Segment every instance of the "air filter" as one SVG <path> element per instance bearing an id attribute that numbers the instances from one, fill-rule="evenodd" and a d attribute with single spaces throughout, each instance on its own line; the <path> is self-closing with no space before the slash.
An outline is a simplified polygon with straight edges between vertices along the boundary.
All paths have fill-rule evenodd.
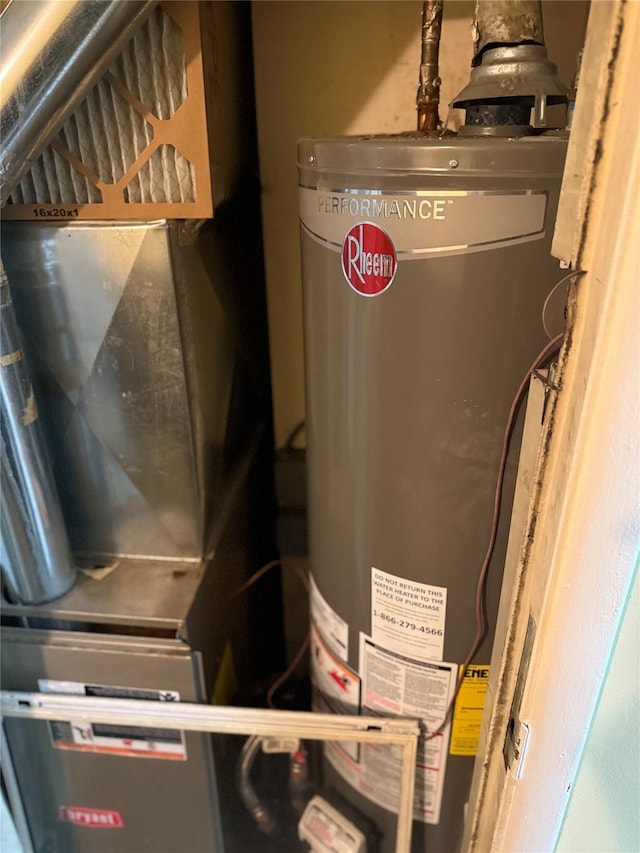
<path id="1" fill-rule="evenodd" d="M 201 14 L 207 14 L 209 3 L 201 13 L 198 2 L 167 2 L 159 4 L 55 137 L 10 197 L 4 213 L 8 219 L 116 219 L 207 218 L 213 211 L 201 38 Z"/>

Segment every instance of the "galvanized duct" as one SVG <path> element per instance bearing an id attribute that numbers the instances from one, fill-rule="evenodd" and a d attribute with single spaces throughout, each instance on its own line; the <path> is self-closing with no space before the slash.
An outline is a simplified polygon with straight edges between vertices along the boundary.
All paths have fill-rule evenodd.
<path id="1" fill-rule="evenodd" d="M 12 0 L 2 14 L 2 64 L 0 68 L 0 201 L 4 202 L 34 160 L 153 6 L 152 0 L 108 0 Z M 73 585 L 76 574 L 40 426 L 36 401 L 25 361 L 6 274 L 0 264 L 0 353 L 1 475 L 1 560 L 4 579 L 11 595 L 22 603 L 39 604 L 59 597 Z"/>
<path id="2" fill-rule="evenodd" d="M 2 486 L 0 490 L 1 540 L 1 560 L 4 579 L 12 598 L 23 603 L 39 604 L 62 595 L 74 584 L 75 571 L 57 494 L 47 456 L 34 394 L 26 365 L 4 267 L 0 263 L 0 403 L 2 418 L 0 436 Z"/>
<path id="3" fill-rule="evenodd" d="M 503 45 L 537 44 L 544 45 L 543 26 L 541 4 L 538 0 L 476 0 L 474 20 L 474 64 L 479 63 L 479 56 L 487 46 L 496 47 Z"/>
<path id="4" fill-rule="evenodd" d="M 474 27 L 474 54 L 469 84 L 460 92 L 453 105 L 466 109 L 465 125 L 461 130 L 462 135 L 489 135 L 516 136 L 534 132 L 536 128 L 548 127 L 547 105 L 566 103 L 568 89 L 557 79 L 557 66 L 548 60 L 544 39 L 541 5 L 539 0 L 476 0 Z M 564 126 L 564 117 L 558 126 Z"/>

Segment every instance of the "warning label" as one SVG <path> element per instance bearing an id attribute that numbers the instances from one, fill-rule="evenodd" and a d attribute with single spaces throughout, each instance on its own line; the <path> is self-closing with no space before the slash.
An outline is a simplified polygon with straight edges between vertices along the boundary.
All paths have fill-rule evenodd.
<path id="1" fill-rule="evenodd" d="M 348 657 L 349 630 L 348 625 L 323 597 L 318 589 L 312 576 L 310 576 L 311 591 L 310 598 L 310 609 L 311 619 L 329 647 L 341 660 L 346 661 Z"/>
<path id="2" fill-rule="evenodd" d="M 372 567 L 371 574 L 371 633 L 373 641 L 388 649 L 417 660 L 428 661 L 442 660 L 444 647 L 447 589 L 401 578 Z"/>
<path id="3" fill-rule="evenodd" d="M 182 732 L 178 730 L 116 725 L 89 724 L 82 722 L 50 721 L 51 740 L 56 748 L 70 750 L 130 757 L 146 757 L 175 760 L 186 760 L 186 749 Z"/>
<path id="4" fill-rule="evenodd" d="M 342 814 L 321 797 L 315 796 L 306 807 L 298 828 L 300 839 L 308 843 L 307 849 L 337 853 L 358 853 L 366 849 L 366 840 L 363 834 Z"/>
<path id="5" fill-rule="evenodd" d="M 117 698 L 170 702 L 180 702 L 180 693 L 173 690 L 162 690 L 116 686 L 110 686 L 45 679 L 38 679 L 38 685 L 40 693 L 53 693 L 71 695 L 83 695 L 96 697 Z"/>
<path id="6" fill-rule="evenodd" d="M 360 694 L 360 678 L 344 665 L 330 650 L 320 635 L 313 621 L 311 627 L 311 667 L 314 696 L 313 702 L 314 710 L 327 713 L 336 713 L 352 715 L 359 714 Z M 359 744 L 346 742 L 327 744 L 328 752 L 338 750 L 341 756 L 357 762 L 359 758 Z"/>
<path id="7" fill-rule="evenodd" d="M 483 713 L 489 678 L 489 665 L 473 665 L 467 667 L 455 704 L 449 753 L 453 755 L 468 756 L 474 756 L 477 752 Z"/>
<path id="8" fill-rule="evenodd" d="M 49 726 L 52 743 L 57 749 L 132 757 L 145 757 L 169 760 L 186 760 L 187 754 L 183 731 L 166 728 L 131 726 L 78 722 L 72 721 L 50 721 Z M 102 697 L 176 702 L 180 700 L 178 691 L 122 687 L 40 679 L 38 685 L 41 693 L 56 693 Z"/>
<path id="9" fill-rule="evenodd" d="M 314 623 L 311 624 L 311 646 L 313 673 L 317 685 L 323 693 L 327 697 L 336 705 L 336 712 L 350 714 L 357 713 L 360 699 L 360 678 L 349 669 L 333 655 L 321 637 Z"/>

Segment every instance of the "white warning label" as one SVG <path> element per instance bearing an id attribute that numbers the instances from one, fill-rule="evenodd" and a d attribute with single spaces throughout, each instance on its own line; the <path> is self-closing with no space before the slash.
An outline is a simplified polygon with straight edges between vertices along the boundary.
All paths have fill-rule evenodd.
<path id="1" fill-rule="evenodd" d="M 82 721 L 49 721 L 49 730 L 54 748 L 79 752 L 105 754 L 139 758 L 144 757 L 160 759 L 186 761 L 187 753 L 183 731 L 167 728 L 89 723 Z M 53 693 L 166 702 L 180 702 L 180 695 L 178 691 L 105 685 L 38 679 L 38 688 L 43 693 Z"/>
<path id="2" fill-rule="evenodd" d="M 373 641 L 385 648 L 416 660 L 429 661 L 442 660 L 444 647 L 447 589 L 405 579 L 371 567 L 371 633 Z"/>
<path id="3" fill-rule="evenodd" d="M 349 628 L 346 622 L 326 601 L 318 589 L 312 576 L 310 576 L 311 591 L 310 596 L 310 615 L 317 628 L 332 651 L 343 661 L 348 661 Z"/>
<path id="4" fill-rule="evenodd" d="M 334 656 L 321 637 L 313 621 L 311 627 L 311 650 L 313 674 L 315 680 L 322 693 L 335 704 L 337 712 L 351 714 L 357 713 L 360 700 L 360 678 L 349 669 Z"/>
<path id="5" fill-rule="evenodd" d="M 358 714 L 360 701 L 360 679 L 332 653 L 312 621 L 310 630 L 311 642 L 311 661 L 312 683 L 314 693 L 313 704 L 314 710 L 327 713 Z M 327 750 L 336 751 L 343 757 L 357 762 L 359 757 L 359 747 L 357 743 L 346 742 L 344 743 L 327 743 Z"/>
<path id="6" fill-rule="evenodd" d="M 367 847 L 365 835 L 355 826 L 338 810 L 333 807 L 323 798 L 317 795 L 311 799 L 306 807 L 298 826 L 299 838 L 308 843 L 308 848 L 319 853 L 362 853 Z"/>
<path id="7" fill-rule="evenodd" d="M 113 725 L 68 721 L 51 721 L 49 725 L 52 742 L 56 748 L 67 750 L 141 758 L 146 757 L 159 759 L 183 761 L 187 758 L 183 732 L 166 728 Z"/>
<path id="8" fill-rule="evenodd" d="M 170 702 L 180 702 L 180 693 L 173 690 L 163 690 L 117 686 L 111 686 L 45 679 L 38 679 L 38 685 L 40 692 L 45 693 L 80 695 L 96 697 L 118 698 Z"/>
<path id="9" fill-rule="evenodd" d="M 442 733 L 429 737 L 442 723 L 455 691 L 457 664 L 417 661 L 400 655 L 376 645 L 370 637 L 360 634 L 360 667 L 362 682 L 361 710 L 363 714 L 396 715 L 420 718 L 427 733 L 419 740 L 416 773 L 416 785 L 414 805 L 414 819 L 430 824 L 437 824 L 439 820 L 446 765 L 450 725 L 446 726 Z M 359 790 L 373 801 L 392 811 L 398 812 L 401 759 L 398 748 L 364 745 Z"/>

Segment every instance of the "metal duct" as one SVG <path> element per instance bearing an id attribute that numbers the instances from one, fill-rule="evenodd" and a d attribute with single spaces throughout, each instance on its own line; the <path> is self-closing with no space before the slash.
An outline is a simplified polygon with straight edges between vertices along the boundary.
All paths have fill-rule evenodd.
<path id="1" fill-rule="evenodd" d="M 77 104 L 87 93 L 134 30 L 156 3 L 151 0 L 63 0 L 13 0 L 2 13 L 2 64 L 0 70 L 0 199 L 3 204 L 39 154 Z"/>
<path id="2" fill-rule="evenodd" d="M 491 135 L 516 136 L 533 133 L 535 128 L 549 127 L 547 105 L 566 103 L 568 89 L 557 79 L 557 66 L 548 60 L 544 40 L 541 5 L 539 0 L 476 0 L 474 28 L 474 55 L 469 83 L 454 100 L 454 107 L 462 107 L 466 109 L 465 125 L 460 131 L 462 135 Z M 564 127 L 564 115 L 559 126 Z"/>
<path id="3" fill-rule="evenodd" d="M 155 3 L 150 0 L 104 0 L 13 0 L 2 13 L 2 64 L 0 68 L 0 202 L 4 203 L 32 163 Z M 2 500 L 2 570 L 11 595 L 24 603 L 37 604 L 60 597 L 73 585 L 76 574 L 40 426 L 35 398 L 22 350 L 8 282 L 3 266 L 0 271 L 0 373 Z"/>
<path id="4" fill-rule="evenodd" d="M 2 485 L 0 492 L 1 537 L 2 546 L 0 558 L 5 581 L 13 598 L 23 603 L 40 604 L 59 597 L 73 585 L 76 574 L 57 495 L 45 448 L 35 397 L 26 366 L 6 275 L 0 262 L 0 403 L 2 416 L 0 440 Z"/>
<path id="5" fill-rule="evenodd" d="M 478 62 L 479 55 L 488 46 L 495 47 L 507 45 L 532 44 L 544 45 L 541 3 L 537 0 L 476 0 L 474 23 L 474 65 Z"/>

